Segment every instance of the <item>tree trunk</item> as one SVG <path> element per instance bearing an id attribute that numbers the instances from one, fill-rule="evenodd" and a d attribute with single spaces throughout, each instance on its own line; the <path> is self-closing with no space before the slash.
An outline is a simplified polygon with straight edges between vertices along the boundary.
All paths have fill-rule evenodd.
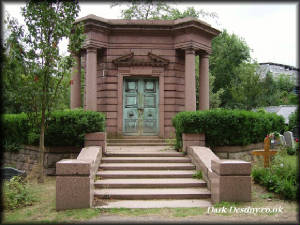
<path id="1" fill-rule="evenodd" d="M 45 125 L 45 112 L 46 111 L 42 110 L 41 125 L 40 138 L 39 155 L 39 168 L 38 183 L 44 183 L 44 158 L 45 148 L 44 143 Z"/>

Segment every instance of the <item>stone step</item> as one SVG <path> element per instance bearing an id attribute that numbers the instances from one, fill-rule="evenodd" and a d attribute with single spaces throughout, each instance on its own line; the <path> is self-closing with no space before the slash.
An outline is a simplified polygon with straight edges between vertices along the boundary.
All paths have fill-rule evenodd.
<path id="1" fill-rule="evenodd" d="M 136 188 L 132 189 L 128 188 L 122 188 L 108 189 L 102 188 L 104 189 L 94 189 L 94 197 L 100 199 L 128 199 L 126 200 L 134 199 L 138 200 L 149 199 L 206 199 L 211 197 L 210 191 L 206 188 L 161 188 L 157 189 L 149 188 Z"/>
<path id="2" fill-rule="evenodd" d="M 131 170 L 133 171 L 127 170 L 115 170 L 111 171 L 100 171 L 96 172 L 97 178 L 104 179 L 112 178 L 115 179 L 126 179 L 137 178 L 141 179 L 150 178 L 192 178 L 193 176 L 196 172 L 195 170 L 149 170 L 139 171 Z"/>
<path id="3" fill-rule="evenodd" d="M 107 157 L 180 157 L 184 156 L 184 154 L 180 152 L 174 152 L 176 151 L 168 152 L 163 152 L 165 151 L 157 152 L 130 152 L 112 151 L 108 151 L 103 154 Z"/>
<path id="4" fill-rule="evenodd" d="M 108 179 L 98 180 L 94 182 L 94 187 L 97 188 L 169 188 L 190 187 L 206 187 L 206 182 L 202 180 L 198 179 L 186 178 L 157 178 L 155 179 Z"/>
<path id="5" fill-rule="evenodd" d="M 154 135 L 155 136 L 150 135 L 144 136 L 128 135 L 125 135 L 120 138 L 125 139 L 162 139 L 161 137 Z M 113 139 L 115 138 L 111 138 L 109 139 Z M 116 139 L 118 139 L 117 137 Z"/>
<path id="6" fill-rule="evenodd" d="M 109 146 L 107 147 L 107 151 L 113 151 L 130 152 L 166 152 L 179 152 L 175 150 L 174 147 L 170 146 L 129 146 L 123 145 L 125 146 Z"/>
<path id="7" fill-rule="evenodd" d="M 101 161 L 101 163 L 180 163 L 191 162 L 191 159 L 187 157 L 103 157 Z"/>
<path id="8" fill-rule="evenodd" d="M 192 163 L 101 163 L 99 167 L 100 170 L 192 170 L 196 168 Z"/>
<path id="9" fill-rule="evenodd" d="M 95 202 L 95 208 L 191 208 L 189 207 L 206 208 L 212 206 L 211 201 L 206 199 L 194 199 L 174 200 L 170 199 L 158 200 L 115 200 L 97 199 Z"/>
<path id="10" fill-rule="evenodd" d="M 162 143 L 168 143 L 168 141 L 164 139 L 146 139 L 142 138 L 136 139 L 131 139 L 127 138 L 125 139 L 107 139 L 107 143 L 141 143 L 145 142 Z"/>
<path id="11" fill-rule="evenodd" d="M 145 142 L 133 142 L 128 143 L 124 142 L 114 143 L 107 142 L 107 146 L 169 146 L 169 144 L 164 142 L 147 142 L 143 141 Z"/>

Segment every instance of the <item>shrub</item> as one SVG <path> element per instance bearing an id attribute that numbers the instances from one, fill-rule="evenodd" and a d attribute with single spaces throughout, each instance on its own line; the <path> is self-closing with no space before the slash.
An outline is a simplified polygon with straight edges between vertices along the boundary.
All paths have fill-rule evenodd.
<path id="1" fill-rule="evenodd" d="M 275 131 L 280 132 L 284 130 L 284 120 L 282 116 L 279 116 L 274 113 L 257 112 L 241 110 L 214 109 L 210 110 L 189 112 L 183 112 L 177 113 L 175 117 L 172 119 L 172 123 L 176 130 L 176 148 L 178 149 L 182 147 L 182 133 L 205 133 L 206 141 L 206 145 L 212 147 L 217 146 L 242 145 L 246 145 L 254 143 L 262 142 L 265 136 L 270 133 Z"/>
<path id="2" fill-rule="evenodd" d="M 33 202 L 36 201 L 35 197 L 34 197 L 23 178 L 19 176 L 14 176 L 14 177 L 9 180 L 10 181 L 5 181 L 3 184 L 3 197 L 4 209 L 8 210 L 12 210 L 18 208 L 24 207 L 25 206 L 32 205 Z"/>
<path id="3" fill-rule="evenodd" d="M 19 150 L 19 145 L 25 143 L 27 143 L 27 135 L 29 128 L 28 119 L 25 113 L 20 113 L 22 114 L 6 114 L 2 115 L 2 134 L 4 134 L 4 138 L 3 143 L 5 149 L 9 151 L 17 151 L 18 148 Z"/>
<path id="4" fill-rule="evenodd" d="M 268 190 L 279 194 L 287 199 L 294 200 L 298 199 L 299 195 L 298 191 L 299 189 L 299 174 L 297 162 L 297 156 L 292 156 L 288 155 L 286 149 L 281 149 L 280 152 L 275 155 L 274 159 L 271 164 L 270 168 L 265 168 L 258 166 L 253 167 L 251 175 L 252 175 L 254 182 L 264 185 Z"/>
<path id="5" fill-rule="evenodd" d="M 73 110 L 68 110 L 56 111 L 52 112 L 50 117 L 47 122 L 48 126 L 45 133 L 45 146 L 75 146 L 82 147 L 84 144 L 84 136 L 86 133 L 97 132 L 101 132 L 105 130 L 105 115 L 102 113 L 91 111 L 86 111 L 82 109 L 77 109 Z M 17 114 L 15 115 L 4 115 L 3 119 L 4 129 L 4 138 L 5 142 L 13 144 L 17 141 L 19 144 L 23 144 L 38 145 L 39 141 L 39 130 L 33 128 L 29 126 L 29 121 L 25 114 Z M 5 150 L 11 150 L 10 148 Z"/>

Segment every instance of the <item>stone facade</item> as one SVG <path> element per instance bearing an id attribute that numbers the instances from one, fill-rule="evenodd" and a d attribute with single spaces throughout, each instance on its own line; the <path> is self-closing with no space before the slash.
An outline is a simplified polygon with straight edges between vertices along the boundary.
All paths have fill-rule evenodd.
<path id="1" fill-rule="evenodd" d="M 33 166 L 38 164 L 39 151 L 37 146 L 22 146 L 18 152 L 4 152 L 3 156 L 3 165 L 7 165 L 12 166 L 20 170 L 25 170 L 27 174 L 32 170 Z M 56 162 L 62 159 L 67 158 L 76 158 L 80 152 L 80 148 L 74 147 L 56 147 L 48 148 L 46 147 L 45 157 L 44 161 L 44 165 L 45 171 L 47 175 L 55 175 Z"/>
<path id="2" fill-rule="evenodd" d="M 159 122 L 157 135 L 164 138 L 170 137 L 174 132 L 174 128 L 171 123 L 171 118 L 178 112 L 186 110 L 191 111 L 196 111 L 195 78 L 195 57 L 200 56 L 199 70 L 200 74 L 199 103 L 200 110 L 209 109 L 209 80 L 208 71 L 209 65 L 208 56 L 211 52 L 211 40 L 220 33 L 205 22 L 191 18 L 164 21 L 156 20 L 131 20 L 105 19 L 91 14 L 76 21 L 84 23 L 87 38 L 80 55 L 75 56 L 77 63 L 73 69 L 71 85 L 71 108 L 82 107 L 88 110 L 100 111 L 106 113 L 106 130 L 109 135 L 123 135 L 123 78 L 157 78 L 159 85 L 159 98 L 157 118 Z M 84 102 L 81 103 L 80 94 L 80 72 L 83 67 L 85 72 L 85 87 Z"/>

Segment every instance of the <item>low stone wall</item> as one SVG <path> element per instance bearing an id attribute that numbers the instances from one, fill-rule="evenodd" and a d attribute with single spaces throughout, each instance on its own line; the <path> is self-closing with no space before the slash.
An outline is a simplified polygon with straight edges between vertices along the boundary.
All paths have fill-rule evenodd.
<path id="1" fill-rule="evenodd" d="M 36 146 L 22 146 L 18 152 L 4 152 L 3 157 L 3 165 L 9 165 L 14 167 L 20 170 L 25 170 L 27 174 L 32 170 L 33 166 L 38 164 L 39 152 L 39 148 Z M 81 149 L 80 147 L 67 146 L 65 147 L 45 147 L 44 165 L 45 171 L 47 175 L 55 175 L 55 171 L 56 163 L 57 162 L 62 159 L 67 158 L 73 159 L 77 157 Z"/>
<path id="2" fill-rule="evenodd" d="M 249 162 L 253 161 L 253 156 L 251 153 L 253 150 L 262 149 L 264 148 L 264 143 L 262 142 L 260 143 L 252 144 L 244 146 L 217 146 L 213 148 L 212 149 L 212 150 L 219 158 L 224 159 L 237 159 L 244 160 Z"/>

